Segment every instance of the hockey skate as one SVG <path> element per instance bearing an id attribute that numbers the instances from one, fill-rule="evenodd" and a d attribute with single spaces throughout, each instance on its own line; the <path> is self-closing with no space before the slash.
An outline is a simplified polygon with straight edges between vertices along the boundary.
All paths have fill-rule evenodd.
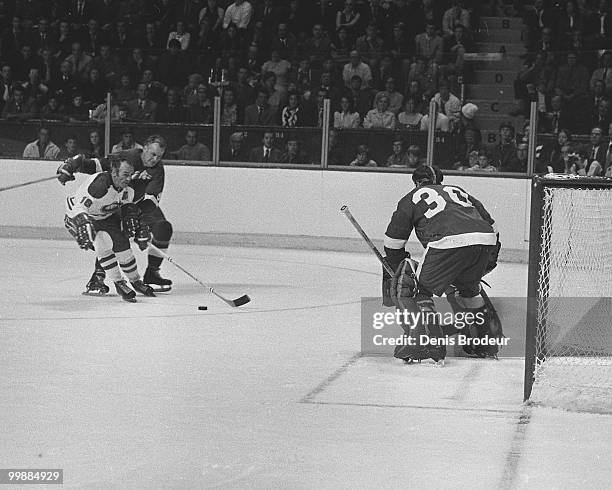
<path id="1" fill-rule="evenodd" d="M 160 275 L 159 269 L 155 269 L 151 267 L 148 267 L 145 272 L 143 279 L 144 284 L 148 285 L 152 288 L 154 292 L 166 292 L 171 290 L 172 282 L 171 280 L 164 278 Z"/>
<path id="2" fill-rule="evenodd" d="M 136 301 L 136 292 L 130 288 L 125 280 L 115 281 L 115 286 L 117 293 L 121 296 L 124 301 L 135 303 Z"/>
<path id="3" fill-rule="evenodd" d="M 86 286 L 86 290 L 81 294 L 92 296 L 104 296 L 109 293 L 110 289 L 104 282 L 105 274 L 103 269 L 98 269 L 97 267 Z"/>
<path id="4" fill-rule="evenodd" d="M 139 293 L 145 296 L 150 297 L 154 297 L 156 296 L 152 287 L 144 283 L 141 279 L 138 280 L 131 283 L 134 290 Z"/>

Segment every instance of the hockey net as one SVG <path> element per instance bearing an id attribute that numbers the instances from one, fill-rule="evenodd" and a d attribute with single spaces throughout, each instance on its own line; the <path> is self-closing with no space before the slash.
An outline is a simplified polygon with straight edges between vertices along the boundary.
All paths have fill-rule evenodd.
<path id="1" fill-rule="evenodd" d="M 526 383 L 531 382 L 530 394 L 526 388 L 526 397 L 535 403 L 572 410 L 608 413 L 612 411 L 612 183 L 603 180 L 535 178 L 534 183 L 534 197 L 532 201 L 532 219 L 530 261 L 530 297 L 535 297 L 528 322 L 526 369 Z"/>

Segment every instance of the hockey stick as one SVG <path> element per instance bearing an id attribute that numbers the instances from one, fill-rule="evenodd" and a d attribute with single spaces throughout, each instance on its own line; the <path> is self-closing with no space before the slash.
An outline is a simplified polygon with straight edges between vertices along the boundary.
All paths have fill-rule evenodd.
<path id="1" fill-rule="evenodd" d="M 171 257 L 151 243 L 148 247 L 175 266 L 210 292 L 222 300 L 231 307 L 238 307 L 248 303 L 251 301 L 248 295 L 243 295 L 237 299 L 231 300 L 226 298 L 215 290 L 214 288 L 205 284 L 199 279 L 184 268 Z"/>
<path id="2" fill-rule="evenodd" d="M 376 256 L 388 274 L 392 277 L 394 276 L 395 272 L 389 265 L 376 247 L 362 228 L 349 210 L 347 205 L 343 205 L 340 210 L 348 219 L 354 227 L 364 240 L 369 247 Z"/>
<path id="3" fill-rule="evenodd" d="M 57 178 L 57 174 L 52 176 L 43 178 L 19 184 L 15 184 L 13 185 L 0 188 L 0 192 L 2 192 L 8 190 L 22 187 L 30 185 L 47 181 L 52 180 Z"/>

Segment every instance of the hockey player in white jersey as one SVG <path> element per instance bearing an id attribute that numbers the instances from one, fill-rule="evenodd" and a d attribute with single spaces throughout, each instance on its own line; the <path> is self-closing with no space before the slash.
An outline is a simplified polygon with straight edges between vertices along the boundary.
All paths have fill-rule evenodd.
<path id="1" fill-rule="evenodd" d="M 146 225 L 140 222 L 138 210 L 134 204 L 134 189 L 129 186 L 134 170 L 133 164 L 119 155 L 110 157 L 110 170 L 94 174 L 87 179 L 74 196 L 66 199 L 67 209 L 65 219 L 65 226 L 82 249 L 94 250 L 99 263 L 114 283 L 118 294 L 126 301 L 135 302 L 136 291 L 146 296 L 155 296 L 152 288 L 143 283 L 137 270 L 136 261 L 130 247 L 129 238 L 134 237 L 135 241 L 142 250 L 147 249 L 151 235 Z M 122 276 L 121 269 L 132 284 L 132 290 Z"/>

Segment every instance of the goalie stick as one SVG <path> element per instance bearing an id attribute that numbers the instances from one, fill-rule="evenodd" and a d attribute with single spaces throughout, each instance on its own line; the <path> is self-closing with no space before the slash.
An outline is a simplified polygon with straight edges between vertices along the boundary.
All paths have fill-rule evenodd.
<path id="1" fill-rule="evenodd" d="M 349 210 L 347 205 L 343 205 L 340 210 L 345 215 L 361 236 L 378 259 L 384 268 L 391 277 L 395 276 L 395 271 L 391 268 L 382 255 Z M 480 293 L 485 303 L 491 314 L 493 322 L 495 322 L 498 331 L 502 332 L 502 324 L 499 316 L 488 295 L 484 290 L 484 287 L 481 286 Z M 416 279 L 416 274 L 412 262 L 408 261 L 412 270 Z M 488 284 L 484 281 L 480 281 L 482 282 L 488 286 Z"/>
<path id="2" fill-rule="evenodd" d="M 238 307 L 248 303 L 251 301 L 250 297 L 245 294 L 233 300 L 228 299 L 219 293 L 212 287 L 205 284 L 202 281 L 180 265 L 174 259 L 158 248 L 154 244 L 149 244 L 149 248 L 172 264 L 210 292 L 222 300 L 231 307 Z"/>

